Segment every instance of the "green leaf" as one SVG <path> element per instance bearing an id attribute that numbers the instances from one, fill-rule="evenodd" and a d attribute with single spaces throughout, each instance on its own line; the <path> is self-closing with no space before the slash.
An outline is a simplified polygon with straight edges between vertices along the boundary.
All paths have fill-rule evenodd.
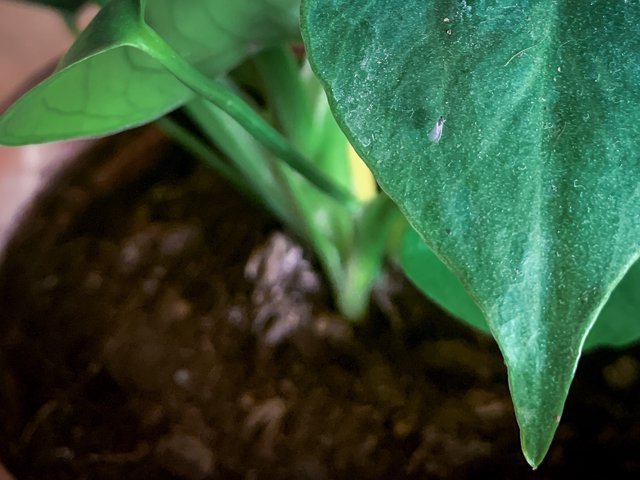
<path id="1" fill-rule="evenodd" d="M 400 257 L 402 268 L 413 283 L 429 297 L 455 317 L 488 334 L 489 328 L 480 309 L 469 295 L 461 282 L 438 258 L 427 246 L 413 229 L 407 229 L 402 242 Z M 585 342 L 584 349 L 589 350 L 601 347 L 622 347 L 638 341 L 640 337 L 640 261 L 636 261 L 615 289 L 598 317 Z"/>
<path id="2" fill-rule="evenodd" d="M 178 81 L 157 62 L 135 48 L 139 42 L 139 2 L 130 0 L 113 0 L 103 8 L 64 58 L 57 72 L 21 98 L 0 119 L 0 144 L 18 145 L 107 134 L 149 122 L 181 105 L 193 96 L 191 91 Z M 300 0 L 275 0 L 267 3 L 250 0 L 195 0 L 188 2 L 176 0 L 148 0 L 145 12 L 146 21 L 192 63 L 210 76 L 220 75 L 263 46 L 297 37 L 297 6 Z"/>
<path id="3" fill-rule="evenodd" d="M 188 90 L 147 56 L 133 47 L 140 22 L 140 13 L 136 2 L 115 0 L 103 8 L 90 25 L 77 40 L 62 61 L 58 72 L 41 83 L 15 103 L 0 119 L 0 142 L 9 145 L 19 145 L 108 133 L 138 125 L 158 116 L 182 103 L 190 94 Z"/>
<path id="4" fill-rule="evenodd" d="M 286 195 L 284 189 L 279 186 L 277 177 L 274 172 L 275 165 L 274 160 L 259 142 L 231 117 L 211 103 L 199 97 L 188 103 L 185 109 L 193 121 L 202 129 L 202 133 L 207 137 L 211 144 L 216 146 L 234 166 L 242 180 L 246 189 L 251 192 L 252 196 L 281 220 L 296 234 L 301 233 L 295 213 L 291 211 L 291 201 Z"/>
<path id="5" fill-rule="evenodd" d="M 413 229 L 407 228 L 403 238 L 400 253 L 401 266 L 408 277 L 421 291 L 453 316 L 486 333 L 490 332 L 482 312 L 467 291 L 461 282 L 433 252 Z"/>
<path id="6" fill-rule="evenodd" d="M 585 349 L 589 349 L 604 346 L 623 347 L 640 339 L 640 261 L 636 261 L 615 289 L 600 314 L 585 343 Z"/>
<path id="7" fill-rule="evenodd" d="M 353 245 L 362 243 L 359 225 L 364 217 L 369 219 L 374 213 L 364 214 L 371 208 L 358 206 L 357 215 L 344 205 L 309 185 L 308 181 L 287 168 L 276 166 L 281 174 L 280 190 L 287 193 L 292 217 L 296 219 L 296 230 L 314 250 L 330 281 L 339 310 L 353 320 L 361 318 L 367 308 L 370 288 L 366 279 L 375 279 L 377 275 L 366 275 L 370 272 L 376 272 L 374 255 L 366 255 L 364 249 L 352 249 Z M 330 112 L 324 91 L 320 87 L 317 78 L 310 73 L 307 65 L 300 66 L 288 49 L 279 48 L 266 51 L 255 57 L 256 69 L 264 85 L 265 96 L 275 119 L 292 142 L 313 161 L 315 165 L 338 185 L 348 188 L 351 184 L 352 174 L 348 160 L 348 142 Z M 379 266 L 383 257 L 381 253 L 377 258 Z"/>
<path id="8" fill-rule="evenodd" d="M 439 258 L 455 273 L 477 301 L 504 355 L 525 457 L 533 467 L 542 461 L 554 435 L 585 339 L 603 304 L 640 252 L 640 152 L 637 147 L 637 127 L 640 115 L 640 10 L 635 2 L 592 1 L 588 8 L 576 0 L 486 1 L 437 0 L 338 0 L 307 0 L 303 5 L 303 35 L 314 69 L 327 88 L 334 112 L 358 153 L 365 159 L 380 184 Z M 432 142 L 429 135 L 441 115 L 447 118 L 440 143 Z"/>

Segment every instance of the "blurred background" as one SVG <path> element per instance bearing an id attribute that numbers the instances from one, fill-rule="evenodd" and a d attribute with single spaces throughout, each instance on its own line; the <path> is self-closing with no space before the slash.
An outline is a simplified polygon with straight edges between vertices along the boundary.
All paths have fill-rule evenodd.
<path id="1" fill-rule="evenodd" d="M 30 3 L 6 0 L 0 0 L 0 110 L 4 110 L 15 97 L 49 69 L 72 42 L 72 36 L 62 19 L 53 10 L 41 7 Z M 42 180 L 55 169 L 64 153 L 75 146 L 60 143 L 43 146 L 12 147 L 0 147 L 0 253 L 9 232 L 15 223 L 16 215 L 41 184 Z M 83 16 L 90 17 L 90 11 Z"/>
<path id="2" fill-rule="evenodd" d="M 51 10 L 20 2 L 0 0 L 0 109 L 4 110 L 13 97 L 17 95 L 23 85 L 56 60 L 72 41 L 71 35 L 63 22 L 56 13 Z M 17 214 L 40 184 L 45 169 L 48 147 L 26 147 L 12 148 L 0 146 L 0 250 L 3 245 L 7 235 L 13 224 Z M 0 460 L 0 480 L 7 480 L 11 478 L 3 468 Z"/>
<path id="3" fill-rule="evenodd" d="M 72 40 L 69 32 L 61 18 L 52 10 L 28 3 L 9 0 L 0 0 L 0 73 L 0 101 L 5 102 L 19 87 L 27 79 L 42 70 L 43 66 L 52 62 L 65 50 Z"/>

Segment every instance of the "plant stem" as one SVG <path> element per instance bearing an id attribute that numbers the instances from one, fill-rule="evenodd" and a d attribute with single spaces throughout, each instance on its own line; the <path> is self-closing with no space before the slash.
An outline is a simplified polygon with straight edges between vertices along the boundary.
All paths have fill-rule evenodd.
<path id="1" fill-rule="evenodd" d="M 353 320 L 359 320 L 365 315 L 370 300 L 372 288 L 382 269 L 388 246 L 398 228 L 404 228 L 405 220 L 397 206 L 384 194 L 379 194 L 364 206 L 360 216 L 354 219 L 354 235 L 351 246 L 343 265 L 343 281 L 336 293 L 337 303 L 341 312 Z"/>
<path id="2" fill-rule="evenodd" d="M 245 130 L 238 123 L 217 107 L 200 96 L 185 105 L 185 111 L 192 121 L 197 125 L 212 144 L 216 146 L 231 163 L 241 178 L 244 188 L 254 193 L 255 199 L 295 232 L 301 231 L 297 224 L 297 218 L 291 213 L 291 203 L 286 197 L 272 171 L 275 163 L 283 164 L 265 151 L 261 144 Z"/>
<path id="3" fill-rule="evenodd" d="M 275 155 L 284 161 L 322 191 L 351 208 L 356 209 L 359 203 L 350 191 L 338 185 L 330 179 L 315 165 L 294 148 L 288 141 L 245 102 L 224 86 L 208 78 L 196 69 L 169 45 L 152 29 L 144 23 L 139 33 L 139 44 L 136 46 L 151 55 L 188 87 L 220 108 L 239 123 Z"/>

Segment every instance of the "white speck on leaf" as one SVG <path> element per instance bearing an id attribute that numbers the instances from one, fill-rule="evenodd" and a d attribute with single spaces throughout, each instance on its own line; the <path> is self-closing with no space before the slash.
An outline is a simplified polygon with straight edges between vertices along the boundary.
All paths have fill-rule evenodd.
<path id="1" fill-rule="evenodd" d="M 443 116 L 440 116 L 436 122 L 428 137 L 432 142 L 437 143 L 439 142 L 442 136 L 443 131 L 443 127 L 446 120 Z"/>

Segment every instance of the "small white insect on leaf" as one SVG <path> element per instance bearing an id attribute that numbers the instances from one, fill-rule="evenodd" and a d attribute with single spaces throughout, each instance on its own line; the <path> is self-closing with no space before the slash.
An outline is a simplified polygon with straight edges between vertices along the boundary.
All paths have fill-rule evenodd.
<path id="1" fill-rule="evenodd" d="M 443 116 L 440 116 L 436 122 L 436 123 L 431 131 L 428 136 L 429 140 L 435 143 L 439 142 L 442 136 L 443 131 L 443 127 L 446 120 Z"/>

